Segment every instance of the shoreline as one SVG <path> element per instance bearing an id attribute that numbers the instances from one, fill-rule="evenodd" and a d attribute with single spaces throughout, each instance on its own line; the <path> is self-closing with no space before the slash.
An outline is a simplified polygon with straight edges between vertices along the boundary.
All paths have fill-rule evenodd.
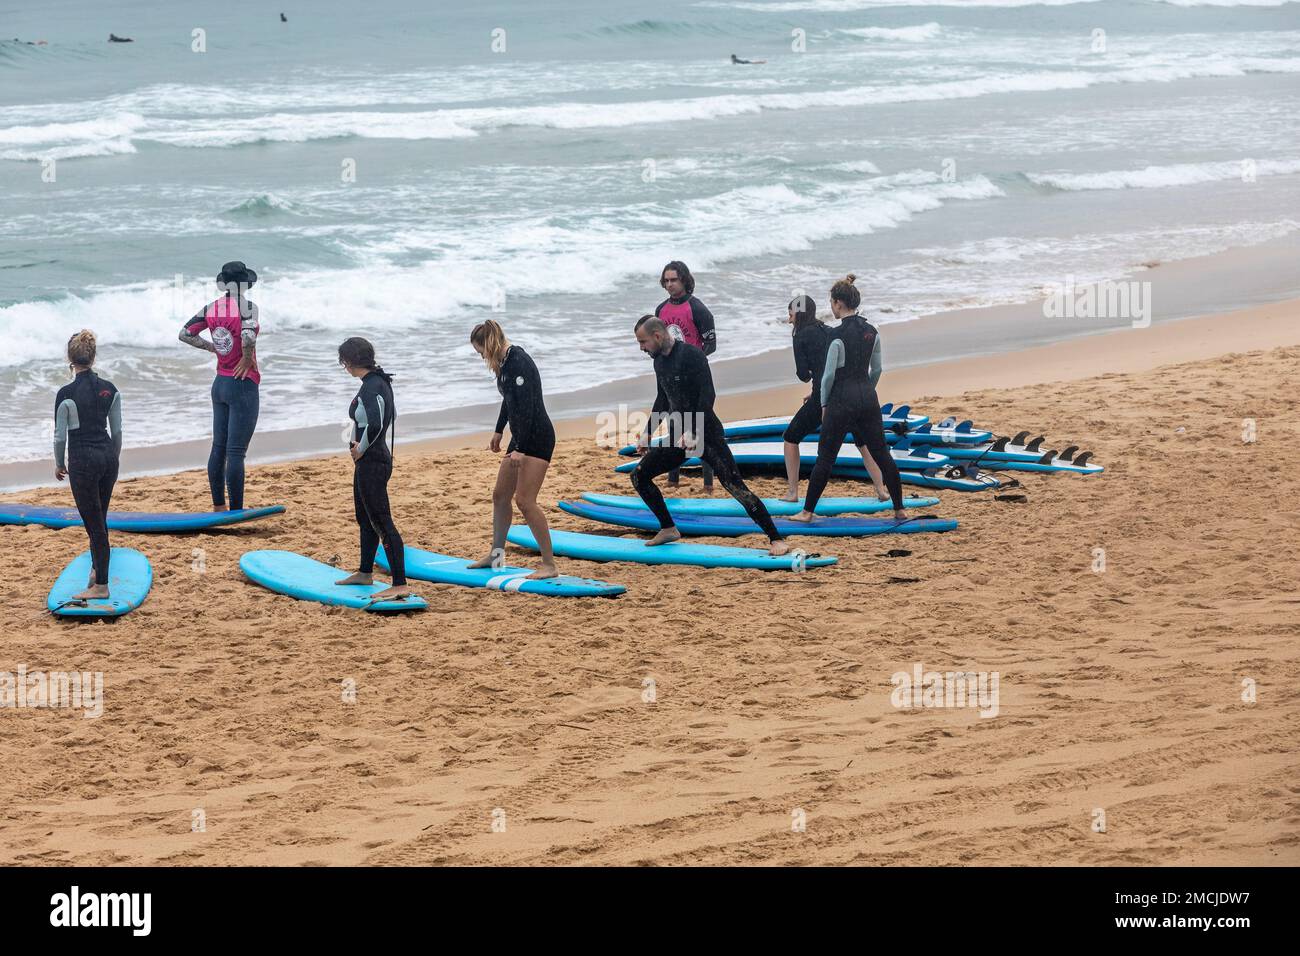
<path id="1" fill-rule="evenodd" d="M 1133 371 L 1223 354 L 1221 335 L 1231 338 L 1233 352 L 1265 349 L 1300 341 L 1288 331 L 1300 327 L 1300 297 L 1270 298 L 1300 288 L 1300 259 L 1284 240 L 1130 271 L 1120 282 L 1149 282 L 1153 311 L 1150 327 L 1135 330 L 1127 320 L 1044 319 L 1043 298 L 1030 302 L 942 312 L 882 327 L 886 369 L 878 390 L 882 401 L 916 405 L 976 388 L 1072 380 L 1111 371 Z M 713 362 L 717 412 L 723 420 L 794 413 L 810 387 L 794 378 L 789 348 Z M 654 393 L 653 376 L 647 373 L 575 391 L 546 395 L 558 439 L 596 435 L 595 414 L 647 411 Z M 398 439 L 399 455 L 484 446 L 492 433 L 479 424 L 495 419 L 496 402 L 404 416 L 403 429 L 420 437 Z M 248 456 L 248 467 L 343 456 L 325 449 L 338 443 L 338 426 L 328 425 L 255 434 Z M 124 449 L 121 479 L 204 470 L 211 439 Z M 59 486 L 51 477 L 51 460 L 0 463 L 0 495 Z M 1251 293 L 1223 291 L 1218 281 L 1248 267 L 1258 275 L 1263 257 L 1270 282 Z M 1243 308 L 1222 309 L 1223 297 L 1251 302 Z M 1071 333 L 1061 336 L 1057 321 L 1073 323 Z M 434 422 L 443 423 L 442 434 L 427 434 Z"/>

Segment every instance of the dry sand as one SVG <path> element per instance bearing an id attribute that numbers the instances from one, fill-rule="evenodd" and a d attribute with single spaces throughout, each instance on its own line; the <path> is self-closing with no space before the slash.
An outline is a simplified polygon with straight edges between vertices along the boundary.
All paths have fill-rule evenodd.
<path id="1" fill-rule="evenodd" d="M 1094 450 L 1107 473 L 1094 477 L 1017 475 L 1026 504 L 946 491 L 936 512 L 962 521 L 953 534 L 823 541 L 841 565 L 800 575 L 562 562 L 562 570 L 626 583 L 619 600 L 563 600 L 418 584 L 432 609 L 396 619 L 296 602 L 245 582 L 236 561 L 249 548 L 288 548 L 351 566 L 356 558 L 349 464 L 342 456 L 253 468 L 249 502 L 284 502 L 288 514 L 235 530 L 179 537 L 113 535 L 151 556 L 156 584 L 144 607 L 116 623 L 65 623 L 40 613 L 51 580 L 86 544 L 80 529 L 0 528 L 0 596 L 7 619 L 0 668 L 103 670 L 107 694 L 101 719 L 55 710 L 0 710 L 0 861 L 12 864 L 579 864 L 1300 864 L 1300 758 L 1296 758 L 1300 642 L 1300 309 L 1295 302 L 1187 323 L 1144 351 L 1128 333 L 887 375 L 883 392 L 936 416 L 956 413 L 1005 434 L 1027 427 Z M 393 482 L 396 517 L 410 544 L 469 555 L 484 551 L 494 457 L 479 449 L 401 449 Z M 893 708 L 890 676 L 919 663 L 928 669 L 999 672 L 1000 714 L 984 720 L 971 710 Z M 542 496 L 549 505 L 587 490 L 627 492 L 611 453 L 581 436 L 562 441 Z M 190 473 L 121 482 L 113 502 L 118 509 L 203 509 L 206 478 Z M 728 415 L 788 409 L 787 392 L 728 399 Z M 5 498 L 69 505 L 67 489 L 42 489 Z M 551 509 L 554 526 L 598 530 Z M 862 486 L 836 480 L 827 494 L 856 494 Z M 1257 421 L 1257 442 L 1242 442 L 1244 418 Z M 1243 679 L 1257 682 L 1257 702 L 1242 702 Z M 342 681 L 356 681 L 357 702 L 342 702 Z M 206 832 L 191 832 L 192 810 L 205 811 Z M 764 476 L 753 485 L 775 495 L 782 481 Z M 1105 548 L 1105 573 L 1092 573 L 1095 548 Z M 1094 810 L 1105 810 L 1106 833 L 1093 832 Z"/>

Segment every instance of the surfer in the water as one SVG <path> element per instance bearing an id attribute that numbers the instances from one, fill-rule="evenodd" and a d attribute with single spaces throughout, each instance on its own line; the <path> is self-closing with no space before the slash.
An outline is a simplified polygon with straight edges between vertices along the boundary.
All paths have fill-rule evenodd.
<path id="1" fill-rule="evenodd" d="M 395 433 L 395 403 L 391 384 L 392 378 L 377 362 L 372 344 L 364 338 L 351 337 L 338 347 L 338 361 L 352 376 L 361 379 L 361 387 L 348 408 L 353 430 L 349 448 L 354 465 L 353 495 L 355 517 L 360 530 L 360 566 L 357 572 L 335 583 L 342 585 L 372 585 L 374 560 L 381 541 L 388 561 L 392 585 L 374 593 L 373 600 L 396 600 L 412 595 L 405 576 L 404 542 L 392 519 L 388 490 L 393 464 L 389 433 Z"/>
<path id="2" fill-rule="evenodd" d="M 669 296 L 655 308 L 655 314 L 668 328 L 669 334 L 702 350 L 705 356 L 712 355 L 716 349 L 715 321 L 711 311 L 694 295 L 696 280 L 684 262 L 673 260 L 661 270 L 660 284 Z M 703 482 L 706 493 L 713 490 L 713 471 L 707 463 L 703 466 Z M 679 471 L 675 469 L 668 474 L 668 487 L 675 488 L 679 485 Z"/>
<path id="3" fill-rule="evenodd" d="M 134 42 L 132 38 L 127 38 L 119 37 L 114 34 L 110 33 L 109 40 L 108 42 L 121 43 L 127 43 Z"/>
<path id="4" fill-rule="evenodd" d="M 227 511 L 227 488 L 230 511 L 244 508 L 244 461 L 258 419 L 260 377 L 256 357 L 256 344 L 260 328 L 258 306 L 244 296 L 257 280 L 257 273 L 238 260 L 225 263 L 215 281 L 223 295 L 195 314 L 183 327 L 179 335 L 180 341 L 217 355 L 217 372 L 211 388 L 213 411 L 213 441 L 208 464 L 208 475 L 214 510 Z M 212 340 L 203 339 L 199 333 L 207 329 Z"/>
<path id="5" fill-rule="evenodd" d="M 746 65 L 765 64 L 767 60 L 750 60 L 737 57 L 735 54 L 731 54 L 730 58 L 732 65 Z"/>
<path id="6" fill-rule="evenodd" d="M 652 479 L 681 466 L 688 450 L 710 464 L 723 488 L 741 503 L 750 517 L 769 537 L 769 553 L 777 557 L 790 551 L 762 502 L 743 481 L 725 438 L 723 426 L 713 409 L 715 394 L 708 362 L 700 349 L 671 335 L 663 321 L 652 316 L 640 317 L 634 331 L 641 350 L 652 357 L 657 381 L 657 392 L 648 426 L 638 437 L 637 450 L 644 455 L 630 477 L 634 488 L 659 521 L 661 530 L 647 544 L 655 547 L 681 538 L 662 495 Z M 650 447 L 649 443 L 660 414 L 668 416 L 667 443 Z"/>
<path id="7" fill-rule="evenodd" d="M 799 501 L 800 443 L 821 427 L 822 411 L 820 392 L 829 344 L 834 333 L 817 318 L 815 302 L 808 295 L 799 295 L 788 304 L 788 319 L 792 326 L 793 347 L 797 377 L 802 381 L 812 383 L 812 392 L 792 418 L 783 436 L 788 492 L 782 500 L 793 502 Z M 889 498 L 879 466 L 866 450 L 862 449 L 862 461 L 871 477 L 878 499 L 883 501 Z"/>
<path id="8" fill-rule="evenodd" d="M 487 320 L 471 330 L 470 343 L 494 375 L 503 400 L 489 448 L 494 453 L 500 453 L 505 427 L 509 424 L 511 439 L 499 469 L 492 496 L 493 508 L 492 548 L 488 556 L 470 565 L 474 568 L 499 567 L 504 558 L 504 544 L 512 519 L 512 498 L 536 539 L 541 556 L 541 566 L 530 576 L 536 580 L 558 576 L 546 515 L 536 499 L 547 472 L 556 441 L 554 428 L 545 407 L 539 372 L 534 362 L 523 348 L 510 342 L 498 322 Z"/>
<path id="9" fill-rule="evenodd" d="M 96 338 L 91 330 L 82 330 L 71 337 L 67 346 L 67 358 L 75 380 L 60 389 L 55 400 L 54 454 L 56 480 L 69 479 L 74 499 L 89 539 L 92 559 L 92 571 L 87 589 L 73 596 L 73 600 L 108 599 L 110 549 L 106 519 L 112 492 L 118 475 L 122 438 L 120 394 L 112 383 L 99 377 L 93 370 L 96 353 Z"/>
<path id="10" fill-rule="evenodd" d="M 854 284 L 856 276 L 850 274 L 833 284 L 830 295 L 832 313 L 842 322 L 832 334 L 821 384 L 822 422 L 817 461 L 810 479 L 803 510 L 790 520 L 811 521 L 847 434 L 852 433 L 854 442 L 861 452 L 864 447 L 878 465 L 893 502 L 895 520 L 904 520 L 901 480 L 885 439 L 881 412 L 875 388 L 881 372 L 878 330 L 857 313 L 861 297 Z"/>

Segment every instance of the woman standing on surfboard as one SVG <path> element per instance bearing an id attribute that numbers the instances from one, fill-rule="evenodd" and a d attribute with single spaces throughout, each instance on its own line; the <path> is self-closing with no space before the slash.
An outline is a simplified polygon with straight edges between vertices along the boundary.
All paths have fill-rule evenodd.
<path id="1" fill-rule="evenodd" d="M 509 423 L 511 439 L 499 469 L 492 497 L 493 505 L 492 549 L 488 556 L 468 566 L 479 569 L 503 562 L 505 539 L 512 523 L 512 497 L 537 541 L 542 565 L 530 576 L 536 579 L 556 577 L 558 573 L 554 560 L 548 522 L 536 498 L 546 475 L 555 445 L 555 431 L 545 407 L 539 372 L 531 357 L 519 346 L 511 344 L 498 322 L 487 320 L 472 329 L 470 343 L 493 373 L 503 400 L 489 448 L 494 453 L 500 452 L 504 429 Z"/>
<path id="2" fill-rule="evenodd" d="M 338 361 L 352 376 L 361 379 L 361 387 L 348 408 L 353 430 L 349 447 L 354 466 L 353 492 L 355 517 L 360 530 L 360 563 L 358 572 L 336 582 L 340 585 L 372 585 L 374 561 L 381 540 L 389 564 L 392 586 L 373 593 L 372 600 L 396 600 L 413 595 L 405 579 L 405 545 L 392 519 L 387 487 L 391 477 L 393 460 L 388 435 L 395 424 L 395 402 L 391 385 L 392 377 L 377 364 L 372 344 L 364 338 L 351 337 L 338 347 Z"/>
<path id="3" fill-rule="evenodd" d="M 832 313 L 842 321 L 830 340 L 820 390 L 822 422 L 817 461 L 810 479 L 803 510 L 789 520 L 810 521 L 847 435 L 851 433 L 860 453 L 864 448 L 879 467 L 893 502 L 896 520 L 904 520 L 901 481 L 884 436 L 882 417 L 875 387 L 881 373 L 881 365 L 878 330 L 857 313 L 861 297 L 854 284 L 855 276 L 850 274 L 833 284 L 830 294 Z"/>
<path id="4" fill-rule="evenodd" d="M 260 373 L 256 362 L 256 343 L 260 329 L 258 306 L 244 296 L 257 280 L 257 273 L 238 260 L 225 263 L 216 279 L 217 288 L 223 294 L 194 315 L 180 331 L 180 341 L 217 355 L 217 373 L 211 388 L 213 411 L 213 441 L 208 464 L 208 475 L 214 511 L 227 511 L 227 492 L 230 511 L 244 508 L 244 465 L 247 449 L 254 432 L 259 412 Z M 210 341 L 199 336 L 204 329 L 210 332 Z"/>
<path id="5" fill-rule="evenodd" d="M 799 502 L 800 445 L 806 438 L 820 429 L 822 416 L 820 390 L 829 344 L 834 333 L 817 317 L 815 303 L 809 296 L 800 294 L 788 304 L 789 321 L 792 326 L 793 347 L 797 377 L 802 381 L 812 383 L 812 392 L 792 418 L 783 435 L 788 492 L 782 501 Z M 879 467 L 871 456 L 863 449 L 861 458 L 870 475 L 879 500 L 887 500 L 889 496 Z"/>
<path id="6" fill-rule="evenodd" d="M 120 395 L 112 383 L 99 377 L 93 370 L 97 347 L 94 332 L 82 329 L 69 339 L 66 355 L 75 380 L 59 389 L 55 403 L 54 455 L 56 480 L 69 479 L 75 501 L 90 542 L 92 573 L 87 589 L 73 596 L 73 600 L 108 599 L 110 549 L 106 517 L 113 488 L 117 478 L 122 441 Z"/>

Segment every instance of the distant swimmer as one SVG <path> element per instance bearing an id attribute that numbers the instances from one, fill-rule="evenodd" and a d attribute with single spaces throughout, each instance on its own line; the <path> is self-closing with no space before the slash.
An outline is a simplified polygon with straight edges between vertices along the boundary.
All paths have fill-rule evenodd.
<path id="1" fill-rule="evenodd" d="M 280 22 L 287 23 L 287 18 L 282 11 L 279 16 L 280 16 Z"/>
<path id="2" fill-rule="evenodd" d="M 125 43 L 134 42 L 132 38 L 127 38 L 119 37 L 114 34 L 110 33 L 109 40 L 108 42 Z"/>
<path id="3" fill-rule="evenodd" d="M 739 58 L 735 54 L 731 54 L 731 63 L 734 65 L 748 65 L 765 64 L 767 60 L 751 60 Z"/>

